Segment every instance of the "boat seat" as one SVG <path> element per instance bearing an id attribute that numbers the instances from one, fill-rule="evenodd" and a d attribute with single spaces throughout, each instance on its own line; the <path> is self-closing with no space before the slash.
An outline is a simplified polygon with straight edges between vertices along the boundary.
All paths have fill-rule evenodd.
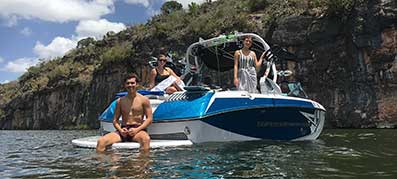
<path id="1" fill-rule="evenodd" d="M 184 89 L 189 92 L 190 91 L 209 91 L 209 89 L 205 87 L 201 86 L 185 86 Z"/>
<path id="2" fill-rule="evenodd" d="M 149 98 L 150 99 L 154 99 L 165 100 L 166 97 L 163 95 L 165 95 L 164 91 L 155 91 L 141 90 L 136 91 L 140 94 L 141 94 Z M 127 95 L 129 93 L 127 92 L 121 92 L 116 94 L 116 98 L 122 97 Z"/>

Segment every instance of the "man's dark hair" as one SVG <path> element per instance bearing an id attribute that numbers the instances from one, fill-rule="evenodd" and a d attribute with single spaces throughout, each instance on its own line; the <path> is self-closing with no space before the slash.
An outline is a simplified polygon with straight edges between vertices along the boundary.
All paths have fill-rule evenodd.
<path id="1" fill-rule="evenodd" d="M 135 78 L 136 82 L 139 83 L 140 81 L 139 77 L 134 73 L 130 73 L 124 80 L 125 83 L 128 79 Z"/>

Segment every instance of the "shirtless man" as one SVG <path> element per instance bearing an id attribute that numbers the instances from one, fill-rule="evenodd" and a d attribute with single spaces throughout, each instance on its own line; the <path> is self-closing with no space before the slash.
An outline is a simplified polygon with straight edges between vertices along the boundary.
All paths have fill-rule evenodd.
<path id="1" fill-rule="evenodd" d="M 130 74 L 124 81 L 124 87 L 127 89 L 128 93 L 127 95 L 118 99 L 113 120 L 113 124 L 116 130 L 116 131 L 107 134 L 99 138 L 97 143 L 96 152 L 102 152 L 106 150 L 106 146 L 122 141 L 135 141 L 140 143 L 140 148 L 144 150 L 144 151 L 148 151 L 150 147 L 150 138 L 147 132 L 146 133 L 146 128 L 151 124 L 152 120 L 152 109 L 148 98 L 138 93 L 136 88 L 138 81 L 138 77 L 134 74 Z M 119 124 L 119 120 L 120 114 L 122 117 L 122 125 Z M 146 120 L 143 120 L 144 116 L 146 116 Z"/>

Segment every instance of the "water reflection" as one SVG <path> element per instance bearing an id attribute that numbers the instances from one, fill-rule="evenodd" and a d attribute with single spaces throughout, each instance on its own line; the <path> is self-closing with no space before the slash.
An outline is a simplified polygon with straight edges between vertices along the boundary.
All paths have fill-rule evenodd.
<path id="1" fill-rule="evenodd" d="M 130 153 L 126 152 L 122 153 L 115 151 L 109 151 L 101 154 L 97 154 L 96 160 L 102 164 L 98 171 L 104 172 L 104 178 L 110 178 L 114 179 L 119 178 L 150 178 L 150 169 L 151 163 L 150 152 L 146 152 Z"/>

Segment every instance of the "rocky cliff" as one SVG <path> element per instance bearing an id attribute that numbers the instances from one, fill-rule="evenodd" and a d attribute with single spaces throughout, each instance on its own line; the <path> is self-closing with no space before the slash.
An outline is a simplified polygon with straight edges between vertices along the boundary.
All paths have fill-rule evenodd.
<path id="1" fill-rule="evenodd" d="M 126 74 L 133 71 L 140 75 L 144 83 L 148 81 L 149 66 L 147 62 L 152 53 L 161 47 L 167 48 L 177 56 L 182 56 L 188 46 L 200 37 L 209 38 L 224 33 L 229 33 L 234 31 L 255 32 L 262 36 L 270 43 L 280 45 L 296 55 L 297 59 L 288 63 L 288 67 L 295 72 L 295 79 L 301 82 L 309 97 L 323 104 L 327 110 L 327 127 L 374 128 L 397 127 L 397 111 L 395 107 L 397 103 L 397 2 L 390 0 L 367 1 L 359 0 L 339 5 L 334 2 L 346 2 L 321 0 L 315 1 L 241 1 L 235 0 L 227 1 L 219 0 L 212 3 L 208 2 L 198 6 L 192 6 L 187 10 L 179 10 L 156 16 L 146 24 L 133 26 L 117 34 L 108 33 L 103 40 L 97 41 L 89 38 L 81 41 L 76 48 L 63 57 L 30 68 L 18 81 L 0 86 L 0 129 L 54 129 L 77 128 L 95 128 L 99 125 L 97 118 L 99 114 L 113 98 L 114 94 L 122 90 L 121 81 Z M 325 5 L 312 3 L 314 2 L 329 2 Z"/>

